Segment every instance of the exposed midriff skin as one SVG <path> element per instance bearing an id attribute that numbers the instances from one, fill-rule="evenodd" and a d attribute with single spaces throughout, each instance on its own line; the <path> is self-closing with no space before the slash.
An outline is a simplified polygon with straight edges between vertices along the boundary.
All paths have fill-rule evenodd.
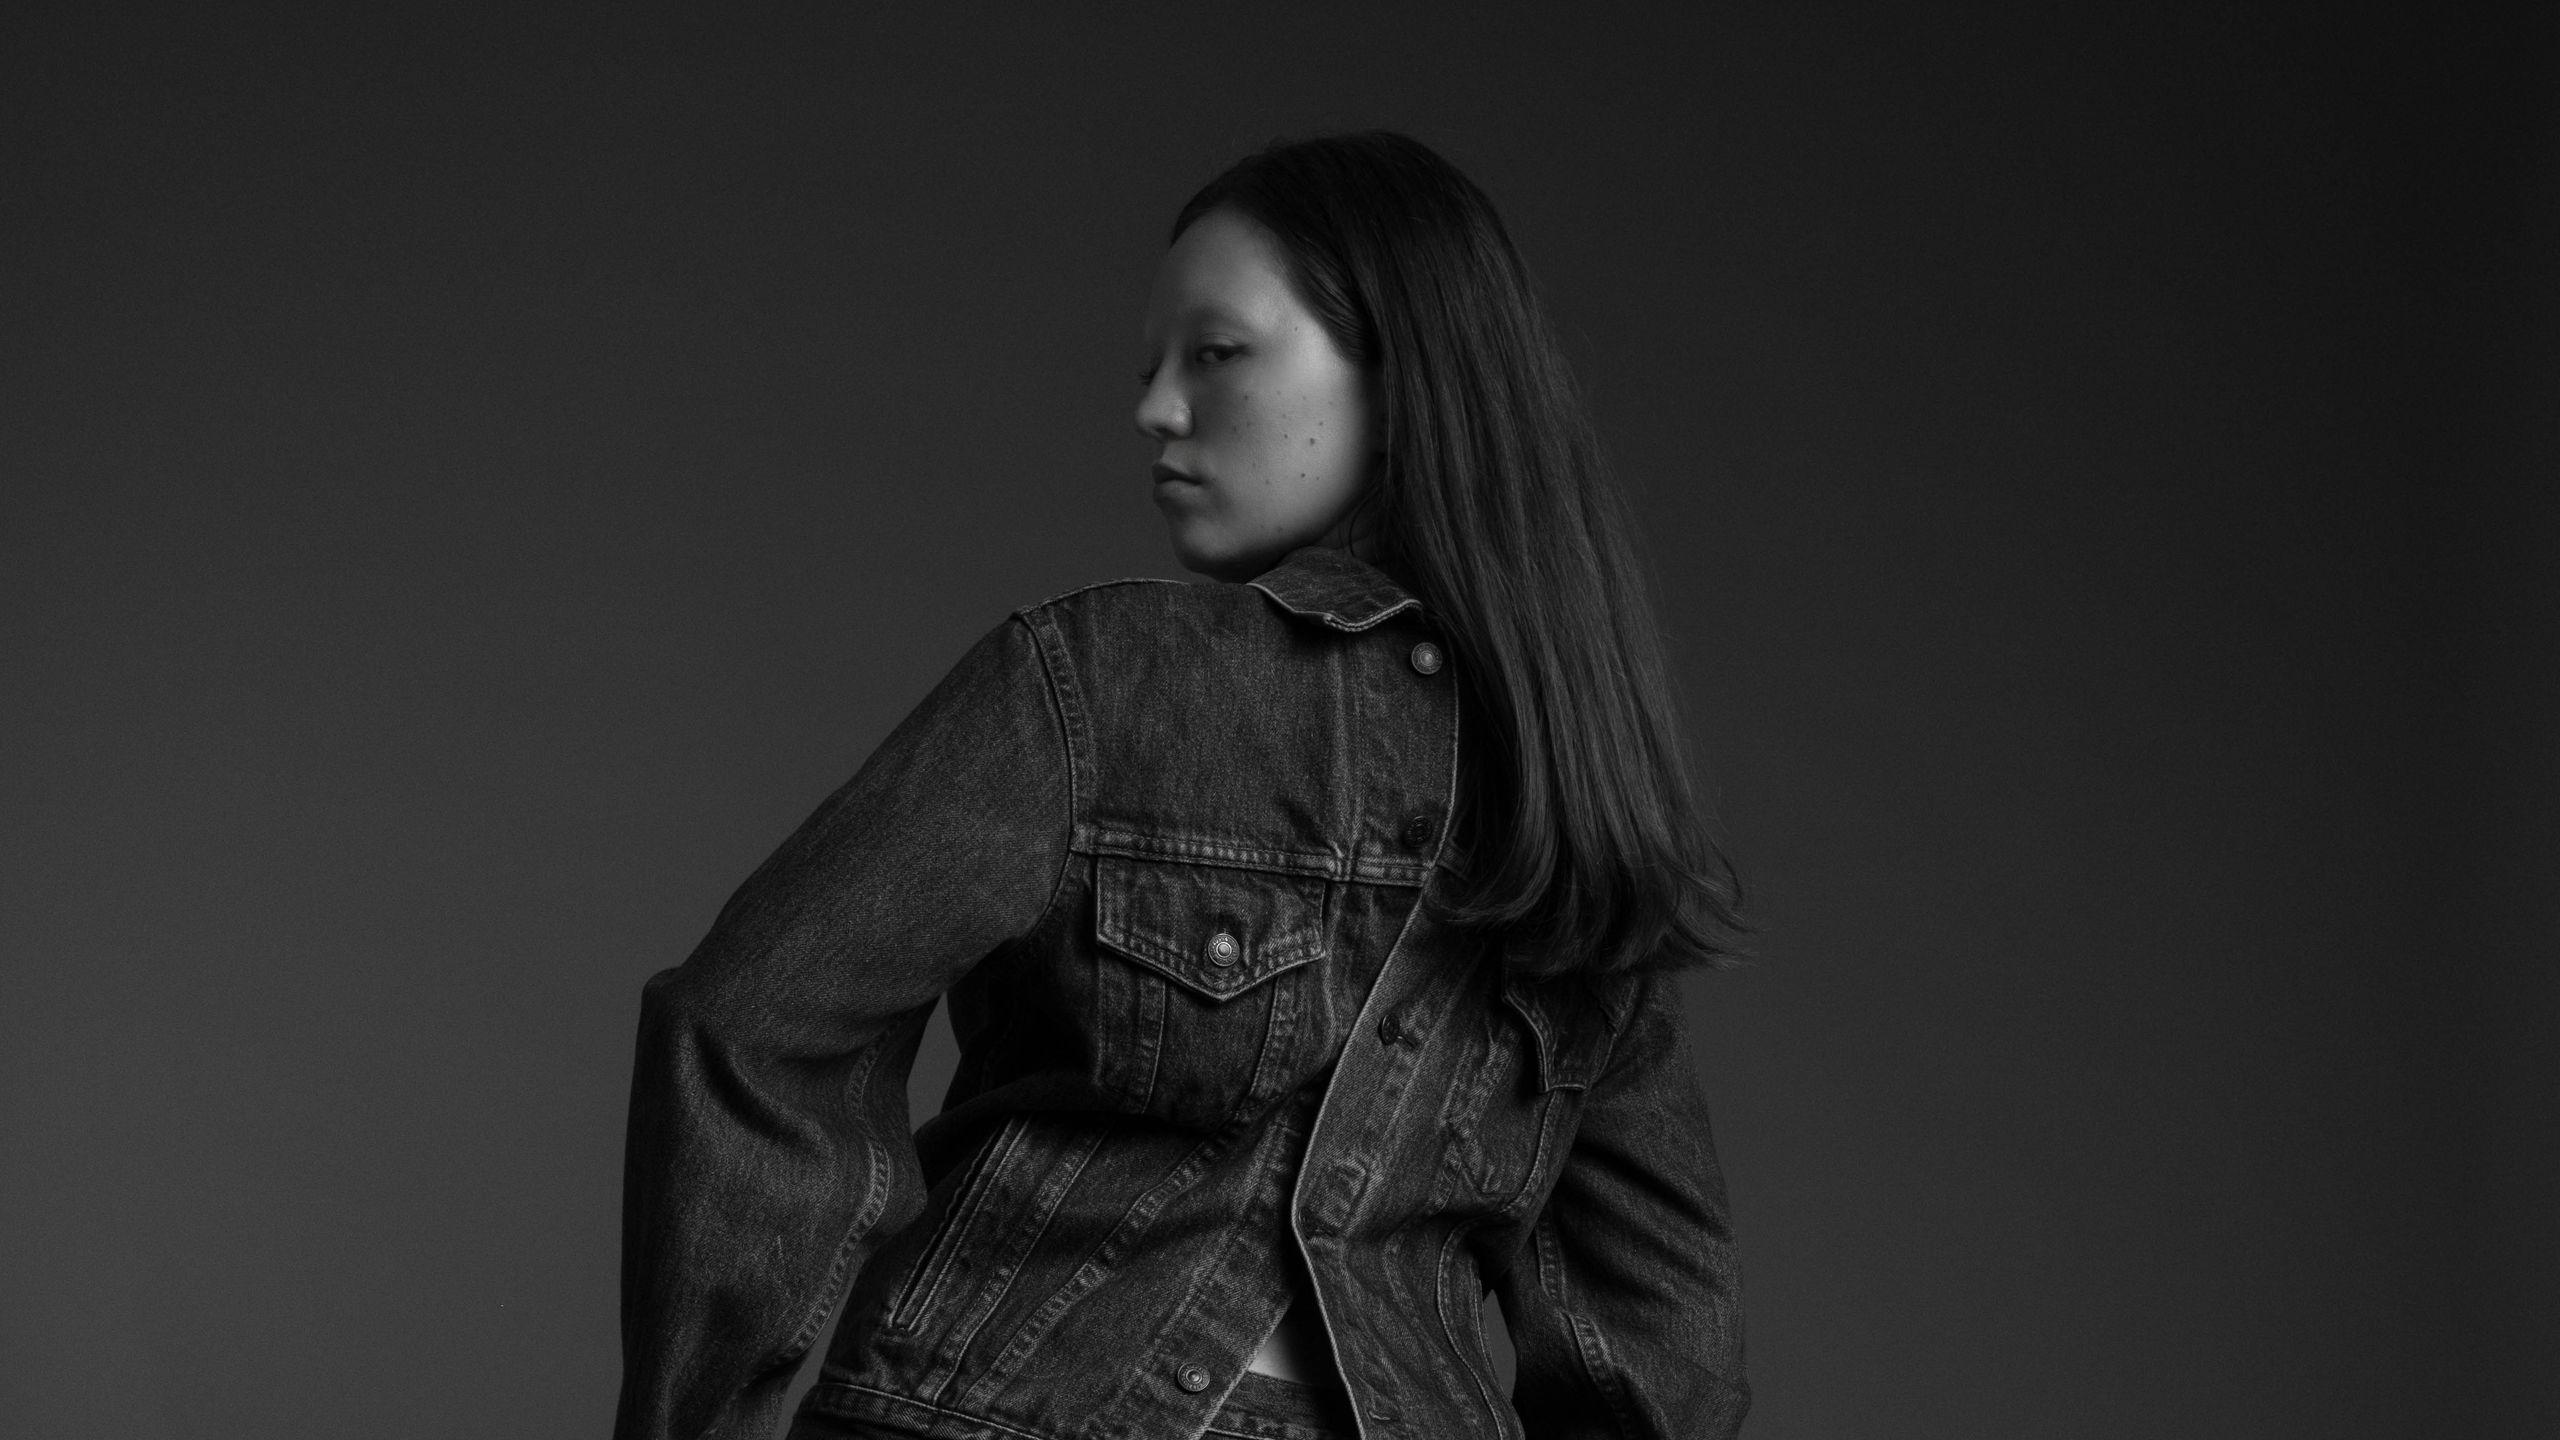
<path id="1" fill-rule="evenodd" d="M 1249 1368 L 1262 1374 L 1324 1389 L 1340 1385 L 1319 1311 L 1303 1280 L 1294 1282 L 1291 1304 L 1281 1321 L 1249 1362 Z"/>

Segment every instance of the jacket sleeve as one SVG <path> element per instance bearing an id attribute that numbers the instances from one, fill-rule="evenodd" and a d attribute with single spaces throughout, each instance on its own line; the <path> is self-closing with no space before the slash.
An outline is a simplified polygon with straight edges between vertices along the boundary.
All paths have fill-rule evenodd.
<path id="1" fill-rule="evenodd" d="M 1676 979 L 1667 973 L 1646 978 L 1607 1067 L 1586 1094 L 1578 1129 L 1557 1182 L 1533 1228 L 1526 1254 L 1495 1283 L 1518 1353 L 1514 1404 L 1533 1440 L 1661 1440 L 1735 1436 L 1748 1406 L 1736 1259 L 1725 1189 L 1685 1038 Z"/>
<path id="2" fill-rule="evenodd" d="M 933 1001 L 986 955 L 1033 928 L 1057 893 L 1068 850 L 1073 802 L 1063 727 L 1035 641 L 1018 617 L 989 632 L 837 791 L 741 886 L 685 963 L 650 979 L 643 994 L 627 1136 L 622 1267 L 623 1374 L 616 1440 L 770 1436 L 793 1373 L 865 1257 L 921 1209 L 923 1184 L 909 1125 L 906 1078 Z"/>

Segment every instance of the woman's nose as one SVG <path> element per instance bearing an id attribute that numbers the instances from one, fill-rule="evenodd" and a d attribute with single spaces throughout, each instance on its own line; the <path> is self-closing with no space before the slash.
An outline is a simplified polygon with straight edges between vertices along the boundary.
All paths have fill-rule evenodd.
<path id="1" fill-rule="evenodd" d="M 1141 434 L 1158 441 L 1188 436 L 1191 426 L 1190 410 L 1170 376 L 1160 373 L 1143 392 L 1135 413 L 1136 425 Z"/>

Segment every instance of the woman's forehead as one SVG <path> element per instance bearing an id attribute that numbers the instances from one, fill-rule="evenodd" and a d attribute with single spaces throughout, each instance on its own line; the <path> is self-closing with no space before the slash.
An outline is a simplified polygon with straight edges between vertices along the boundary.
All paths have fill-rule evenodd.
<path id="1" fill-rule="evenodd" d="M 1189 227 L 1166 253 L 1149 300 L 1148 325 L 1211 321 L 1262 327 L 1284 321 L 1296 304 L 1278 242 L 1259 224 L 1232 211 L 1214 211 Z"/>

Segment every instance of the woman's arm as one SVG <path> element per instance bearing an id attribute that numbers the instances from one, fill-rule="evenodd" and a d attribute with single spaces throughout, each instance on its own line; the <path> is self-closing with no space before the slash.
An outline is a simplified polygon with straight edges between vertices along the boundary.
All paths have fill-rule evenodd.
<path id="1" fill-rule="evenodd" d="M 1648 977 L 1607 1069 L 1587 1092 L 1574 1145 L 1520 1261 L 1496 1283 L 1517 1351 L 1516 1407 L 1531 1437 L 1609 1437 L 1613 1440 L 1699 1440 L 1737 1435 L 1750 1398 L 1743 1377 L 1737 1264 L 1722 1177 L 1683 1033 L 1676 980 L 1668 974 Z"/>
<path id="2" fill-rule="evenodd" d="M 990 952 L 1033 928 L 1058 890 L 1070 839 L 1072 796 L 1063 729 L 1034 639 L 1017 618 L 984 637 L 843 787 L 743 884 L 685 964 L 655 976 L 644 990 L 627 1139 L 622 1284 L 624 1367 L 616 1440 L 770 1435 L 791 1375 L 871 1247 L 915 1216 L 924 1195 L 908 1117 L 907 1074 L 933 1001 Z"/>

